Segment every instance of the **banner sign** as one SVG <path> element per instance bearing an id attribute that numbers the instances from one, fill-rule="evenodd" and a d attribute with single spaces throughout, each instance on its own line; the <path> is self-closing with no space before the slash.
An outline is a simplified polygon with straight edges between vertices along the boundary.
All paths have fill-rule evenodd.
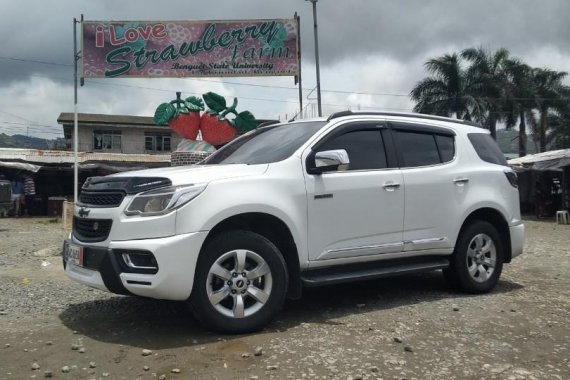
<path id="1" fill-rule="evenodd" d="M 295 19 L 274 19 L 268 20 L 215 21 L 84 21 L 82 27 L 82 75 L 87 78 L 136 77 L 211 77 L 234 76 L 293 76 L 298 74 L 297 25 Z"/>

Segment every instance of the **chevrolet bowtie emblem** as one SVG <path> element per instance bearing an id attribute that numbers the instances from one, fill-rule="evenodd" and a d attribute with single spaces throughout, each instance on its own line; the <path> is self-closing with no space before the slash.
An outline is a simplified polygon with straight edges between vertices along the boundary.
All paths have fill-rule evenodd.
<path id="1" fill-rule="evenodd" d="M 78 215 L 81 217 L 87 217 L 89 215 L 90 211 L 90 210 L 83 207 L 81 207 L 78 212 Z"/>

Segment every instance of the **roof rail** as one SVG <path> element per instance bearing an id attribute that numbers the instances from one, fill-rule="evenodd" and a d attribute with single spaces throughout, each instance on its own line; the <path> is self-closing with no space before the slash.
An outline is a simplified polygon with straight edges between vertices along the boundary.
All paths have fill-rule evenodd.
<path id="1" fill-rule="evenodd" d="M 344 111 L 340 111 L 332 114 L 328 117 L 327 121 L 337 118 L 346 116 L 365 115 L 392 116 L 408 117 L 412 117 L 429 120 L 434 120 L 450 122 L 472 126 L 476 127 L 483 128 L 480 124 L 468 120 L 456 119 L 445 117 L 440 116 L 417 113 L 403 113 L 393 112 L 371 111 L 359 111 L 355 112 L 350 110 L 346 110 Z"/>

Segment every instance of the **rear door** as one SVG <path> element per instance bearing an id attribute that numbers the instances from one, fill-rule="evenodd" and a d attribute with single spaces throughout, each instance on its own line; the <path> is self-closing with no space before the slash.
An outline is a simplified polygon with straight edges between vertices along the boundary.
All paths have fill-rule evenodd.
<path id="1" fill-rule="evenodd" d="M 400 122 L 391 124 L 398 152 L 398 156 L 403 178 L 405 197 L 403 238 L 405 251 L 440 250 L 445 252 L 453 247 L 452 231 L 456 231 L 464 206 L 464 201 L 469 191 L 469 177 L 465 170 L 466 165 L 462 165 L 456 151 L 456 137 L 453 130 L 440 127 Z"/>

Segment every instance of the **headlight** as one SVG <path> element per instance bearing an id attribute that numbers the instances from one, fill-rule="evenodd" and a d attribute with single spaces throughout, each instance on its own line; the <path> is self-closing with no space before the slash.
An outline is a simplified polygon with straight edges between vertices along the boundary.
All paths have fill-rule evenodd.
<path id="1" fill-rule="evenodd" d="M 206 188 L 206 184 L 198 184 L 194 185 L 190 185 L 167 187 L 140 193 L 133 198 L 124 212 L 127 215 L 131 215 L 150 216 L 167 214 L 187 203 L 201 193 Z"/>

